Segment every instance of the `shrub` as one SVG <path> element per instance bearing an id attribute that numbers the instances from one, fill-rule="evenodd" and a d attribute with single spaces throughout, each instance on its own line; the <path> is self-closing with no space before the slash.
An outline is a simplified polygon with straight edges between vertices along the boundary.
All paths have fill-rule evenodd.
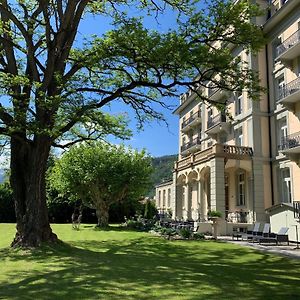
<path id="1" fill-rule="evenodd" d="M 201 240 L 205 239 L 205 237 L 204 233 L 194 233 L 193 236 L 194 239 L 197 240 Z"/>
<path id="2" fill-rule="evenodd" d="M 193 232 L 189 229 L 187 228 L 183 228 L 179 230 L 179 233 L 181 237 L 189 239 L 191 237 L 192 233 Z"/>
<path id="3" fill-rule="evenodd" d="M 8 182 L 5 182 L 0 184 L 0 221 L 1 223 L 10 222 L 14 222 L 16 221 L 15 214 L 14 203 L 12 193 L 12 191 Z"/>
<path id="4" fill-rule="evenodd" d="M 154 228 L 155 224 L 155 220 L 148 220 L 141 218 L 136 219 L 138 220 L 130 219 L 126 220 L 124 224 L 125 227 L 132 229 L 143 231 L 149 231 Z"/>

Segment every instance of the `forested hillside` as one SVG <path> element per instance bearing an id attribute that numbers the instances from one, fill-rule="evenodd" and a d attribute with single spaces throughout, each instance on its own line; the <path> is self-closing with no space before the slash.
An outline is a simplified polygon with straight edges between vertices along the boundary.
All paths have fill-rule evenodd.
<path id="1" fill-rule="evenodd" d="M 165 180 L 171 180 L 172 178 L 172 173 L 174 165 L 174 162 L 177 160 L 178 156 L 176 155 L 165 155 L 167 156 L 156 157 L 152 159 L 152 163 L 154 170 L 154 172 L 152 176 L 152 180 L 153 186 L 149 192 L 148 196 L 152 198 L 155 194 L 155 186 Z"/>

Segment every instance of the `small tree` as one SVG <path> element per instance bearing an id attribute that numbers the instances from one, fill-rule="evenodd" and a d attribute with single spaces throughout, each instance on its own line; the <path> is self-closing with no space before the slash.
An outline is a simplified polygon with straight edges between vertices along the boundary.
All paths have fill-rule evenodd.
<path id="1" fill-rule="evenodd" d="M 60 190 L 66 193 L 70 193 L 81 199 L 87 206 L 95 208 L 98 220 L 98 227 L 106 227 L 108 224 L 108 214 L 110 205 L 117 202 L 123 201 L 128 197 L 140 197 L 148 188 L 152 171 L 151 160 L 144 151 L 139 152 L 123 146 L 114 146 L 99 142 L 96 142 L 91 145 L 83 144 L 77 147 L 74 147 L 64 154 L 61 159 L 57 161 L 51 173 L 50 178 L 51 182 Z"/>

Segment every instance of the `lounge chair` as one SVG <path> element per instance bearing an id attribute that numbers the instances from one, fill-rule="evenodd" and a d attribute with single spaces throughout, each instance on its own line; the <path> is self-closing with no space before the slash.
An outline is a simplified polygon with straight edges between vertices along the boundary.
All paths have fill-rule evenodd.
<path id="1" fill-rule="evenodd" d="M 253 242 L 258 241 L 262 238 L 265 237 L 269 237 L 270 233 L 270 224 L 265 222 L 264 227 L 262 232 L 257 232 L 256 235 L 253 236 L 252 240 Z"/>
<path id="2" fill-rule="evenodd" d="M 277 234 L 272 233 L 267 236 L 261 237 L 258 239 L 259 243 L 259 244 L 264 243 L 276 243 L 276 245 L 281 244 L 279 243 L 286 242 L 289 246 L 289 241 L 287 231 L 288 233 L 289 228 L 285 227 L 282 227 Z"/>
<path id="3" fill-rule="evenodd" d="M 260 223 L 255 223 L 252 231 L 247 231 L 247 233 L 242 235 L 242 240 L 244 239 L 248 240 L 253 239 L 253 237 L 257 235 L 259 231 L 260 225 Z"/>

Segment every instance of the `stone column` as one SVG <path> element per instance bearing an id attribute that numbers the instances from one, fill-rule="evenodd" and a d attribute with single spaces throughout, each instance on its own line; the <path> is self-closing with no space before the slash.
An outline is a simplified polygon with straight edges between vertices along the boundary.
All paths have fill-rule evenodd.
<path id="1" fill-rule="evenodd" d="M 197 208 L 196 206 L 197 213 L 197 217 L 196 215 L 197 219 L 195 220 L 199 221 L 201 213 L 202 207 L 203 206 L 201 202 L 201 199 L 202 187 L 200 179 L 198 182 L 197 180 Z"/>
<path id="2" fill-rule="evenodd" d="M 265 222 L 266 220 L 265 208 L 264 201 L 264 186 L 263 167 L 263 163 L 260 161 L 256 161 L 254 160 L 252 165 L 253 169 L 254 185 L 254 192 L 252 189 L 252 195 L 250 195 L 250 203 L 251 211 L 253 208 L 256 216 L 256 221 Z"/>
<path id="3" fill-rule="evenodd" d="M 217 158 L 215 158 L 211 160 L 210 178 L 210 188 L 211 206 L 211 210 L 217 210 L 221 212 L 224 219 L 225 215 L 225 185 L 224 164 L 224 160 L 225 159 L 216 157 Z"/>
<path id="4" fill-rule="evenodd" d="M 188 216 L 188 207 L 189 191 L 189 185 L 187 182 L 187 184 L 183 186 L 184 195 L 183 204 L 184 209 L 183 210 L 183 219 L 186 220 L 187 220 Z"/>
<path id="5" fill-rule="evenodd" d="M 175 172 L 173 172 L 173 183 L 171 189 L 171 204 L 170 204 L 172 212 L 172 219 L 175 219 L 177 215 L 177 204 L 176 206 L 177 198 L 177 173 Z"/>

